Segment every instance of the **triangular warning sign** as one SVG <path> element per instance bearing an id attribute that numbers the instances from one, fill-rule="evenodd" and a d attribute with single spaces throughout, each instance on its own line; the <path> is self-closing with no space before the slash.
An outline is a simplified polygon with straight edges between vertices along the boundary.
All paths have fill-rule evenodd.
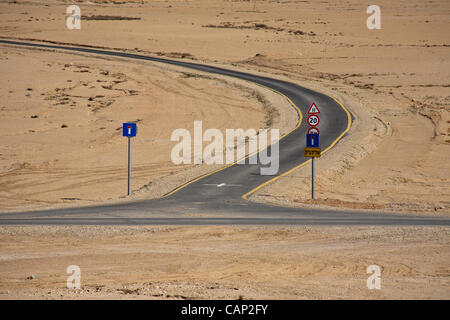
<path id="1" fill-rule="evenodd" d="M 313 102 L 308 110 L 307 114 L 320 114 L 320 111 L 314 102 Z"/>

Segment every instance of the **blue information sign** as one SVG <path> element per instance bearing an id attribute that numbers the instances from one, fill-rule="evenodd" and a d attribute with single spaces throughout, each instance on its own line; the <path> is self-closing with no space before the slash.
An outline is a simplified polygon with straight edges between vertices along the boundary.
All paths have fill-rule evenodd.
<path id="1" fill-rule="evenodd" d="M 135 123 L 123 123 L 123 136 L 128 137 L 135 137 L 137 134 L 137 124 Z"/>
<path id="2" fill-rule="evenodd" d="M 306 145 L 307 147 L 311 147 L 318 148 L 319 146 L 319 134 L 307 134 L 307 138 Z"/>

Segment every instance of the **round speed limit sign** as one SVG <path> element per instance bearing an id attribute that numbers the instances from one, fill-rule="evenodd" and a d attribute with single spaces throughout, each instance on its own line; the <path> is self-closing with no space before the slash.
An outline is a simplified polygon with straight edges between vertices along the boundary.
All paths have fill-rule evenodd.
<path id="1" fill-rule="evenodd" d="M 308 115 L 307 121 L 309 125 L 313 127 L 318 125 L 320 121 L 319 117 L 316 115 L 310 115 L 309 117 Z"/>

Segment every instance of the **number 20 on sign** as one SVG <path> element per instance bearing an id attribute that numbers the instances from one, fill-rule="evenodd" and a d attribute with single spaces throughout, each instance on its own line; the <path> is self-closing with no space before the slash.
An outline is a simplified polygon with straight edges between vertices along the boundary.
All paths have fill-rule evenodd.
<path id="1" fill-rule="evenodd" d="M 308 124 L 312 127 L 314 127 L 318 125 L 320 121 L 320 118 L 316 115 L 309 115 L 307 119 Z"/>

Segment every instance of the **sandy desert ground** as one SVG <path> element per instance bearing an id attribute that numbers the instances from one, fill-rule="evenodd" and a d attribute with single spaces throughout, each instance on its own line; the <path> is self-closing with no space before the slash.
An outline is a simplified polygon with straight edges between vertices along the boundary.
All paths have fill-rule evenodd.
<path id="1" fill-rule="evenodd" d="M 226 128 L 263 128 L 282 124 L 283 129 L 294 127 L 298 119 L 294 110 L 285 99 L 268 90 L 244 81 L 232 80 L 158 65 L 124 62 L 117 59 L 108 60 L 70 54 L 63 55 L 37 50 L 22 51 L 16 48 L 2 48 L 1 68 L 10 76 L 1 78 L 1 92 L 8 102 L 1 108 L 0 113 L 4 122 L 0 129 L 2 137 L 0 204 L 2 211 L 81 204 L 89 204 L 110 199 L 123 199 L 127 189 L 127 140 L 122 135 L 122 122 L 133 121 L 138 123 L 139 136 L 132 143 L 132 185 L 135 198 L 161 196 L 184 182 L 221 166 L 176 165 L 171 162 L 171 150 L 177 142 L 170 140 L 172 131 L 179 128 L 188 129 L 193 137 L 193 121 L 202 119 L 204 130 L 214 127 L 224 132 Z"/>
<path id="2" fill-rule="evenodd" d="M 289 80 L 336 97 L 350 109 L 355 119 L 349 135 L 317 161 L 317 200 L 311 202 L 308 165 L 257 191 L 249 200 L 292 206 L 326 206 L 448 216 L 450 212 L 450 159 L 449 57 L 450 3 L 446 1 L 376 1 L 382 11 L 382 30 L 367 30 L 367 4 L 359 1 L 185 1 L 76 1 L 82 11 L 82 30 L 68 30 L 65 25 L 67 1 L 16 1 L 0 1 L 0 38 L 27 39 L 98 46 L 223 66 Z M 202 228 L 203 233 L 193 228 L 89 228 L 1 228 L 1 298 L 240 298 L 449 298 L 449 228 Z M 175 128 L 191 128 L 193 120 L 202 118 L 211 128 L 276 126 L 286 131 L 296 123 L 285 99 L 250 84 L 164 66 L 0 46 L 1 87 L 0 211 L 7 211 L 156 197 L 187 179 L 216 168 L 205 166 L 175 167 L 170 161 L 170 132 Z M 139 121 L 140 135 L 133 147 L 142 151 L 134 156 L 133 195 L 126 199 L 126 145 L 118 130 L 123 121 Z M 83 270 L 83 291 L 70 293 L 64 286 L 68 264 L 79 264 Z M 383 290 L 367 291 L 365 268 L 372 263 L 383 267 Z M 25 279 L 35 273 L 37 279 Z"/>
<path id="3" fill-rule="evenodd" d="M 449 271 L 449 228 L 417 228 L 334 227 L 324 228 L 308 227 L 282 228 L 248 227 L 47 227 L 0 227 L 1 254 L 0 259 L 0 299 L 356 299 L 448 299 L 450 290 Z M 79 265 L 81 273 L 81 290 L 67 290 L 67 266 Z M 369 265 L 378 265 L 381 271 L 381 290 L 368 290 L 366 281 L 370 275 L 365 271 Z"/>
<path id="4" fill-rule="evenodd" d="M 305 1 L 274 2 L 264 1 L 143 1 L 110 4 L 106 1 L 79 1 L 84 18 L 80 30 L 68 30 L 65 25 L 67 1 L 48 1 L 42 6 L 40 1 L 1 1 L 0 36 L 8 38 L 37 39 L 124 49 L 208 63 L 217 63 L 246 70 L 265 72 L 334 94 L 357 116 L 350 139 L 341 143 L 340 149 L 318 161 L 317 203 L 325 205 L 448 215 L 449 211 L 449 109 L 448 105 L 449 53 L 447 32 L 435 32 L 449 29 L 449 1 L 378 1 L 382 10 L 382 30 L 366 29 L 366 6 L 358 1 L 325 1 L 320 3 Z M 14 152 L 2 151 L 2 167 L 7 173 L 2 178 L 2 185 L 9 181 L 10 174 L 24 178 L 23 185 L 28 185 L 27 176 L 37 171 L 43 180 L 52 181 L 52 175 L 45 165 L 66 172 L 56 174 L 58 181 L 66 175 L 73 182 L 52 188 L 33 197 L 33 190 L 23 187 L 9 195 L 3 188 L 2 208 L 13 208 L 18 206 L 75 202 L 103 200 L 117 197 L 123 192 L 117 188 L 124 183 L 107 182 L 109 174 L 91 179 L 78 175 L 81 166 L 67 170 L 61 162 L 57 166 L 49 160 L 30 162 L 28 154 L 19 152 L 18 146 L 26 143 L 15 143 Z M 131 94 L 119 91 L 124 97 L 116 99 L 105 93 L 119 93 L 100 88 L 104 83 L 99 82 L 94 90 L 83 92 L 83 97 L 105 96 L 102 103 L 110 104 L 109 110 L 123 110 L 124 101 L 134 104 L 134 108 L 173 108 L 181 102 L 198 104 L 213 111 L 203 114 L 196 109 L 185 126 L 198 116 L 215 116 L 209 97 L 198 95 L 190 101 L 172 90 L 166 100 L 162 101 L 165 90 L 157 86 L 134 88 L 132 83 L 146 78 L 119 84 L 118 89 L 133 90 Z M 15 103 L 23 104 L 27 101 L 40 101 L 39 106 L 52 115 L 71 105 L 78 113 L 87 111 L 87 102 L 74 99 L 55 110 L 49 109 L 54 103 L 43 101 L 51 90 L 73 87 L 80 81 L 109 81 L 81 72 L 73 84 L 65 82 L 78 71 L 75 66 L 53 83 L 44 74 L 51 75 L 51 68 L 41 70 L 40 78 L 46 78 L 46 90 L 25 91 L 34 84 L 22 82 L 14 93 L 3 93 L 2 117 L 18 112 Z M 253 199 L 291 205 L 308 203 L 309 193 L 309 170 L 305 167 L 261 190 Z M 159 173 L 148 163 L 159 163 L 155 156 L 145 153 L 146 163 L 137 160 L 137 170 L 149 175 L 148 179 L 137 179 L 133 189 L 139 190 L 155 177 L 163 177 L 176 170 L 166 163 Z M 80 190 L 80 185 L 102 183 L 108 184 L 105 194 L 92 197 Z M 115 171 L 115 182 L 119 179 L 118 168 L 102 158 L 90 172 Z M 101 142 L 111 135 L 111 127 L 98 126 L 107 130 L 89 133 L 89 140 Z M 249 126 L 261 127 L 264 115 L 257 119 L 244 114 L 238 117 Z M 58 59 L 61 67 L 75 58 L 42 55 L 39 61 Z M 112 72 L 132 75 L 130 63 L 116 65 Z M 6 128 L 23 126 L 21 117 L 16 117 Z M 21 60 L 7 62 L 3 58 L 2 63 L 6 71 Z M 212 85 L 210 81 L 197 81 L 198 85 L 207 88 Z M 48 153 L 53 146 L 45 142 L 41 150 Z M 149 122 L 142 114 L 129 120 L 143 119 L 144 125 Z M 13 74 L 7 87 L 16 86 Z M 34 126 L 43 120 L 27 119 Z M 182 87 L 187 92 L 198 92 L 198 89 Z M 90 161 L 76 159 L 73 163 L 84 164 Z M 137 20 L 118 20 L 121 16 Z M 60 133 L 76 131 L 70 127 Z M 28 135 L 16 139 L 30 140 Z M 224 97 L 229 95 L 220 87 Z M 166 130 L 163 119 L 161 129 Z M 242 98 L 240 104 L 248 104 Z"/>

